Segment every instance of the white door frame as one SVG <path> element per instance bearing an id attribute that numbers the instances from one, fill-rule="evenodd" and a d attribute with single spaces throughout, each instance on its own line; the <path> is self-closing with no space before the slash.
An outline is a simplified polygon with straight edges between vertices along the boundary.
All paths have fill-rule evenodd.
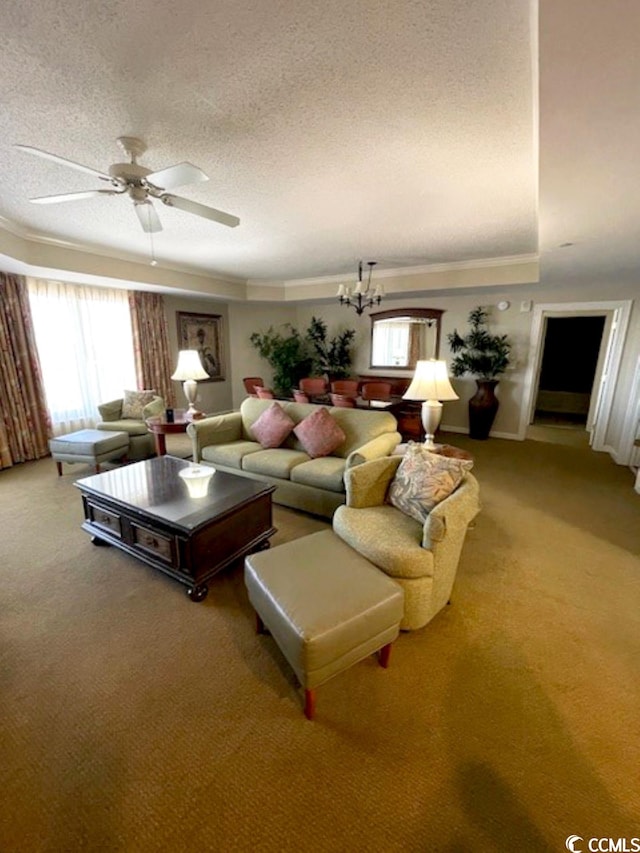
<path id="1" fill-rule="evenodd" d="M 640 438 L 640 355 L 637 360 L 626 413 L 625 420 L 620 442 L 620 451 L 615 458 L 619 464 L 631 465 L 638 454 L 635 444 L 636 438 Z M 640 470 L 639 468 L 636 483 L 636 491 L 640 491 Z"/>
<path id="2" fill-rule="evenodd" d="M 542 303 L 534 306 L 527 365 L 524 382 L 524 393 L 518 435 L 519 439 L 524 440 L 534 412 L 539 373 L 541 368 L 547 317 L 590 316 L 604 316 L 612 320 L 606 323 L 600 351 L 605 355 L 598 389 L 594 386 L 593 392 L 597 397 L 593 418 L 593 431 L 591 437 L 591 445 L 594 450 L 614 452 L 614 449 L 605 445 L 605 439 L 610 417 L 613 397 L 621 362 L 624 342 L 631 312 L 632 300 L 616 301 L 561 303 Z"/>

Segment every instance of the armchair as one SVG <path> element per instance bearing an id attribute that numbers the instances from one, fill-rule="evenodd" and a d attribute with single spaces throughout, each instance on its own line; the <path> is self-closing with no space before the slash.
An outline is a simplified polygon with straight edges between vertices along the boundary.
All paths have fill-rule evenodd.
<path id="1" fill-rule="evenodd" d="M 402 456 L 390 456 L 363 463 L 345 471 L 346 504 L 338 507 L 333 516 L 333 530 L 343 540 L 398 583 L 404 590 L 406 608 L 400 629 L 411 630 L 423 627 L 446 605 L 450 598 L 468 525 L 480 510 L 478 481 L 468 472 L 457 490 L 432 509 L 423 525 L 385 501 L 388 488 L 401 461 Z"/>
<path id="2" fill-rule="evenodd" d="M 124 399 L 118 399 L 99 405 L 98 409 L 102 420 L 95 425 L 98 430 L 126 432 L 129 436 L 129 450 L 127 455 L 130 460 L 140 460 L 155 455 L 155 446 L 153 434 L 149 432 L 146 423 L 147 418 L 162 414 L 165 409 L 164 399 L 160 396 L 155 396 L 152 401 L 143 407 L 141 418 L 123 418 L 122 414 Z"/>

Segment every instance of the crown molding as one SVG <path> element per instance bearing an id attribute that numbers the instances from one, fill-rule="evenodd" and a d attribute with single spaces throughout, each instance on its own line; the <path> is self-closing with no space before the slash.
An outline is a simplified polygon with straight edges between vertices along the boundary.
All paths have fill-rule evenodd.
<path id="1" fill-rule="evenodd" d="M 430 264 L 408 267 L 402 267 L 382 269 L 376 268 L 373 274 L 374 279 L 403 278 L 413 276 L 479 269 L 485 269 L 526 264 L 538 264 L 540 255 L 533 253 L 520 255 Z M 338 285 L 348 279 L 355 280 L 355 271 L 347 273 L 299 279 L 247 279 L 247 285 L 253 287 L 263 287 L 293 289 L 299 287 L 316 287 L 324 285 Z"/>
<path id="2" fill-rule="evenodd" d="M 151 268 L 147 257 L 76 242 L 34 232 L 23 226 L 0 216 L 0 256 L 11 260 L 14 272 L 18 266 L 22 274 L 71 281 L 85 280 L 106 286 L 126 287 L 202 296 L 230 301 L 288 303 L 329 299 L 335 296 L 338 285 L 353 277 L 353 273 L 285 280 L 251 279 L 204 273 L 198 268 L 185 265 L 159 263 Z M 520 255 L 375 270 L 375 280 L 386 279 L 388 294 L 397 297 L 409 293 L 532 282 L 539 280 L 539 258 L 537 254 Z"/>
<path id="3" fill-rule="evenodd" d="M 0 228 L 16 237 L 29 243 L 45 246 L 49 246 L 77 253 L 84 256 L 94 256 L 98 258 L 110 258 L 122 262 L 127 262 L 145 267 L 150 265 L 148 256 L 123 251 L 119 252 L 108 247 L 100 246 L 96 244 L 76 242 L 33 231 L 0 215 Z M 157 270 L 162 269 L 176 273 L 184 273 L 202 278 L 207 277 L 225 284 L 238 285 L 246 285 L 244 278 L 215 273 L 205 274 L 202 269 L 184 264 L 175 264 L 158 261 L 153 269 Z M 153 277 L 152 271 L 149 278 Z"/>

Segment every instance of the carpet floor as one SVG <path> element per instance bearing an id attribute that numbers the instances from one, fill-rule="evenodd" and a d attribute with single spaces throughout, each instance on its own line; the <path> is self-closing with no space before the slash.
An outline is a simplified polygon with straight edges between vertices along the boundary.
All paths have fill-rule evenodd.
<path id="1" fill-rule="evenodd" d="M 316 721 L 304 719 L 300 690 L 271 636 L 257 636 L 239 565 L 214 578 L 205 602 L 191 603 L 181 585 L 114 548 L 95 548 L 81 528 L 82 508 L 74 480 L 91 472 L 82 466 L 67 466 L 61 478 L 49 458 L 0 472 L 1 585 L 0 592 L 0 852 L 45 851 L 397 851 L 562 851 L 567 837 L 640 837 L 640 502 L 629 470 L 592 451 L 543 442 L 473 441 L 457 434 L 445 440 L 473 452 L 483 508 L 466 537 L 451 605 L 423 629 L 399 636 L 386 671 L 370 657 L 319 688 Z M 273 546 L 327 527 L 326 521 L 276 506 Z"/>

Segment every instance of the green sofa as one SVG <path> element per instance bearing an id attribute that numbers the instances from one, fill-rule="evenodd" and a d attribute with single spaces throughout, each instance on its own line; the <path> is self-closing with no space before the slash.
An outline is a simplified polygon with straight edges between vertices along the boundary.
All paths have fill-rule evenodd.
<path id="1" fill-rule="evenodd" d="M 252 424 L 274 401 L 247 397 L 242 403 L 239 411 L 194 421 L 186 428 L 192 442 L 194 462 L 211 465 L 220 470 L 271 483 L 277 487 L 273 497 L 274 502 L 311 513 L 330 518 L 337 507 L 346 501 L 344 477 L 345 471 L 360 463 L 390 455 L 401 439 L 395 417 L 383 411 L 325 407 L 346 434 L 345 441 L 329 456 L 313 459 L 305 453 L 302 446 L 292 432 L 279 448 L 265 449 L 255 440 L 251 430 Z M 318 409 L 317 405 L 281 401 L 280 405 L 296 424 Z"/>

